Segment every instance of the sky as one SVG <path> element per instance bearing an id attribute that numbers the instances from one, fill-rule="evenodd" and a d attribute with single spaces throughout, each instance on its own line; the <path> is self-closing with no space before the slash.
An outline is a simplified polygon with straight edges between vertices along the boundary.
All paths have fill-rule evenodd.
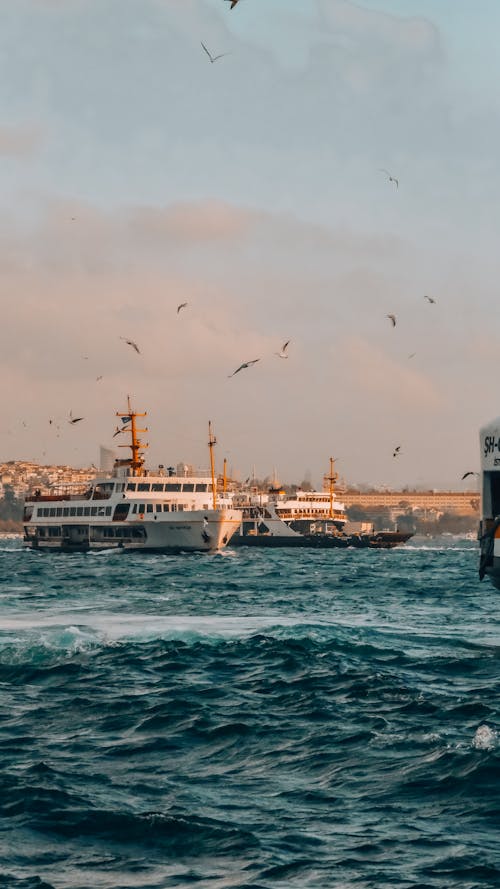
<path id="1" fill-rule="evenodd" d="M 148 410 L 149 464 L 186 462 L 207 466 L 207 420 L 215 425 L 219 468 L 224 457 L 239 476 L 277 474 L 284 481 L 301 480 L 308 472 L 318 485 L 332 455 L 346 482 L 460 488 L 462 473 L 479 468 L 478 426 L 500 413 L 495 371 L 500 342 L 498 229 L 500 221 L 500 62 L 496 42 L 500 26 L 499 0 L 240 0 L 232 11 L 224 0 L 0 0 L 0 458 L 87 465 L 98 460 L 98 445 L 112 446 L 116 419 L 129 393 L 137 410 Z M 258 358 L 260 362 L 230 378 L 240 363 Z M 229 53 L 212 65 L 200 41 L 214 54 Z M 67 422 L 70 412 L 86 418 L 74 427 Z M 290 339 L 286 361 L 275 354 Z M 138 342 L 140 356 L 121 337 Z"/>

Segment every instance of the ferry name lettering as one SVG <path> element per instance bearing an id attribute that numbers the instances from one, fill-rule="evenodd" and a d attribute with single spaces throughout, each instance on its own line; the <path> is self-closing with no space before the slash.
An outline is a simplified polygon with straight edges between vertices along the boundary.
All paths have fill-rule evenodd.
<path id="1" fill-rule="evenodd" d="M 500 454 L 500 437 L 490 436 L 485 436 L 484 443 L 484 455 L 486 458 L 489 454 L 494 453 L 495 449 Z"/>

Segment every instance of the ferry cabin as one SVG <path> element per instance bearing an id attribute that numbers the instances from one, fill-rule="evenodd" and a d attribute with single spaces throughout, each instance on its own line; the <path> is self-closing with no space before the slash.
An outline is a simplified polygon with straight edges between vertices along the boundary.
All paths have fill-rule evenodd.
<path id="1" fill-rule="evenodd" d="M 223 521 L 221 534 L 216 528 L 220 523 L 220 510 L 214 511 L 212 481 L 202 475 L 190 477 L 155 475 L 143 470 L 141 476 L 130 476 L 126 469 L 117 469 L 117 478 L 97 480 L 84 489 L 72 486 L 47 494 L 36 491 L 26 499 L 24 510 L 25 541 L 35 548 L 68 550 L 108 548 L 114 546 L 136 549 L 163 548 L 211 549 L 210 542 L 224 545 L 237 527 L 237 515 L 234 527 L 228 528 Z M 223 509 L 227 519 L 231 517 L 229 511 Z M 155 525 L 160 533 L 155 533 Z"/>

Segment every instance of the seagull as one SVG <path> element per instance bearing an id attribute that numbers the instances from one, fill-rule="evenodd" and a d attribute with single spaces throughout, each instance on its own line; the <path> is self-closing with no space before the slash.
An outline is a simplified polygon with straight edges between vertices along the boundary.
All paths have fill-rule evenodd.
<path id="1" fill-rule="evenodd" d="M 188 302 L 183 302 L 177 306 L 177 314 L 184 308 L 188 306 Z"/>
<path id="2" fill-rule="evenodd" d="M 287 348 L 291 340 L 287 340 L 282 347 L 280 352 L 276 352 L 275 354 L 279 357 L 285 359 L 289 357 L 286 353 Z"/>
<path id="3" fill-rule="evenodd" d="M 114 438 L 115 437 L 122 432 L 122 429 L 121 429 L 117 427 L 115 432 L 114 433 L 112 437 Z"/>
<path id="4" fill-rule="evenodd" d="M 395 314 L 390 313 L 385 316 L 391 321 L 393 328 L 394 326 L 395 328 L 397 319 Z"/>
<path id="5" fill-rule="evenodd" d="M 205 45 L 202 41 L 200 41 L 202 46 L 204 50 L 207 54 L 209 58 L 211 63 L 213 63 L 225 56 L 229 55 L 231 53 L 225 53 L 219 54 L 216 56 L 212 56 L 211 54 Z"/>
<path id="6" fill-rule="evenodd" d="M 466 479 L 469 476 L 477 476 L 478 474 L 477 472 L 469 471 L 468 471 L 464 473 L 461 479 L 462 480 Z"/>
<path id="7" fill-rule="evenodd" d="M 120 339 L 124 341 L 129 345 L 140 355 L 140 351 L 138 345 L 133 341 L 129 339 L 120 336 Z"/>
<path id="8" fill-rule="evenodd" d="M 387 175 L 388 179 L 389 182 L 393 182 L 398 190 L 399 184 L 399 180 L 391 175 L 389 171 L 383 168 L 379 168 L 379 171 L 383 172 Z"/>
<path id="9" fill-rule="evenodd" d="M 231 4 L 230 9 L 233 9 L 235 7 L 238 2 L 238 0 L 230 0 Z"/>
<path id="10" fill-rule="evenodd" d="M 83 420 L 84 418 L 85 417 L 80 417 L 74 418 L 71 411 L 70 412 L 70 413 L 68 421 L 71 424 L 75 424 Z"/>
<path id="11" fill-rule="evenodd" d="M 426 299 L 429 303 L 430 304 L 436 304 L 436 299 L 427 295 L 424 295 L 424 299 Z"/>
<path id="12" fill-rule="evenodd" d="M 392 457 L 394 458 L 400 455 L 401 447 L 402 446 L 397 446 L 394 450 Z"/>
<path id="13" fill-rule="evenodd" d="M 241 371 L 242 370 L 248 368 L 258 362 L 261 359 L 255 359 L 241 364 L 230 376 L 229 374 L 229 378 L 235 375 Z"/>
<path id="14" fill-rule="evenodd" d="M 97 377 L 96 380 L 97 381 L 99 381 L 103 379 L 103 376 L 101 375 Z"/>

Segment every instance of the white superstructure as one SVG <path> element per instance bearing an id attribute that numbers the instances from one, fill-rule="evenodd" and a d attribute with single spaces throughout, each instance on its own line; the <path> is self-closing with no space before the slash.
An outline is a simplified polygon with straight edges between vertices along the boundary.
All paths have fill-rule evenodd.
<path id="1" fill-rule="evenodd" d="M 164 552 L 201 551 L 213 552 L 225 546 L 241 523 L 241 512 L 228 505 L 219 506 L 212 460 L 212 473 L 191 475 L 175 474 L 173 469 L 145 470 L 142 449 L 147 446 L 138 441 L 138 433 L 145 431 L 136 428 L 136 418 L 144 416 L 131 410 L 129 401 L 129 412 L 118 414 L 123 424 L 116 433 L 130 433 L 131 458 L 116 461 L 111 475 L 98 477 L 85 487 L 71 486 L 45 494 L 36 490 L 24 500 L 24 529 L 25 543 L 32 548 L 42 550 L 83 551 L 115 548 L 130 551 L 160 551 Z M 210 456 L 215 441 L 210 433 Z"/>

